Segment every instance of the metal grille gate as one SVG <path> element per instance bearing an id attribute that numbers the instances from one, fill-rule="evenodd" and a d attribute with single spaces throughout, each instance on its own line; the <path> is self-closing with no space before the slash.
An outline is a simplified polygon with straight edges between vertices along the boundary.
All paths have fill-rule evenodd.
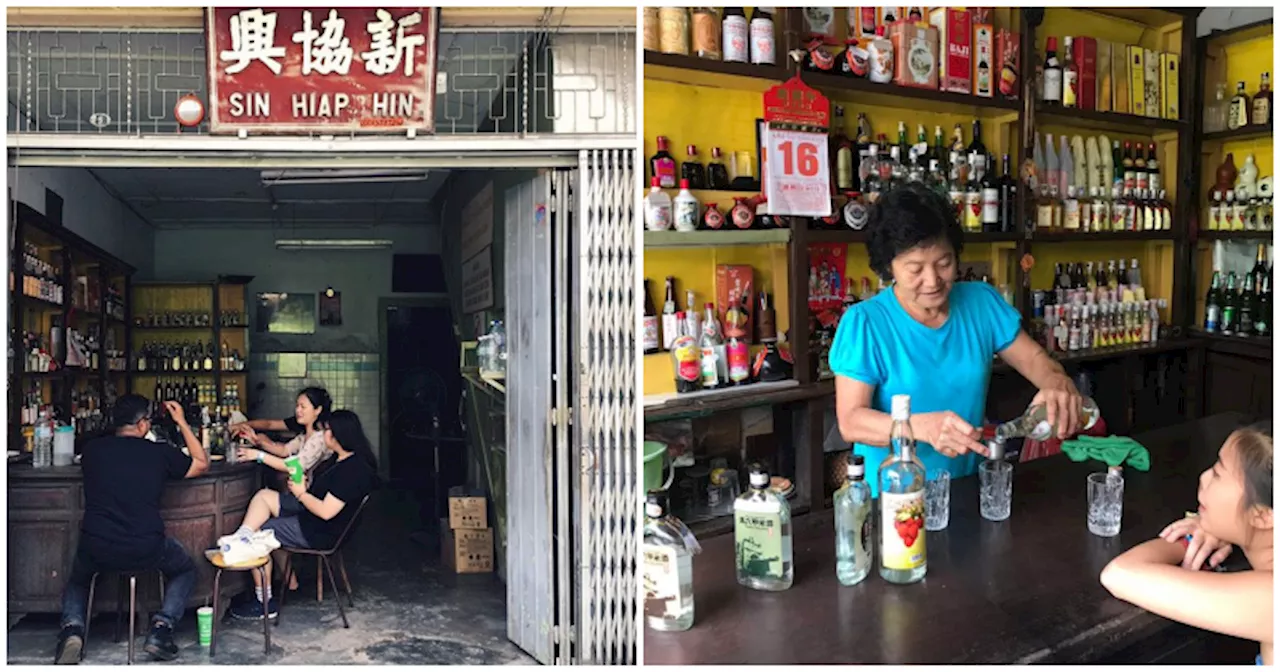
<path id="1" fill-rule="evenodd" d="M 639 529 L 637 475 L 635 325 L 637 319 L 635 290 L 636 230 L 634 200 L 634 150 L 598 150 L 581 152 L 573 243 L 574 387 L 577 395 L 573 445 L 578 447 L 575 464 L 579 482 L 575 503 L 578 606 L 575 620 L 578 639 L 573 662 L 588 664 L 635 664 L 637 659 L 638 589 L 636 574 Z"/>

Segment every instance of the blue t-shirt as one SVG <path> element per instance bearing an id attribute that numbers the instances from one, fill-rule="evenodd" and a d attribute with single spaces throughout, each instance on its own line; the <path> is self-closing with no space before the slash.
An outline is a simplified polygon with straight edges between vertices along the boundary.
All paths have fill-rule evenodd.
<path id="1" fill-rule="evenodd" d="M 949 314 L 946 323 L 935 329 L 919 323 L 905 311 L 891 287 L 848 309 L 842 319 L 828 358 L 832 372 L 875 387 L 870 408 L 887 413 L 891 410 L 891 398 L 898 394 L 911 395 L 911 414 L 951 410 L 976 428 L 983 424 L 989 378 L 995 354 L 1012 344 L 1020 330 L 1020 314 L 985 282 L 955 282 L 949 296 Z M 927 472 L 940 467 L 948 470 L 954 478 L 974 474 L 980 457 L 972 453 L 952 459 L 938 453 L 928 444 L 917 441 L 917 455 Z M 854 443 L 853 452 L 866 458 L 867 476 L 873 495 L 878 495 L 878 468 L 891 449 Z"/>

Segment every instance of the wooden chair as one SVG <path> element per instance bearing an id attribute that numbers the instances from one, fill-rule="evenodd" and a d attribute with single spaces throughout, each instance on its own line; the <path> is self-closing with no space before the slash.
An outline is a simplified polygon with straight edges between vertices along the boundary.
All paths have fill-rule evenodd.
<path id="1" fill-rule="evenodd" d="M 278 627 L 283 611 L 284 603 L 293 570 L 292 561 L 294 554 L 313 556 L 317 557 L 317 566 L 318 600 L 322 598 L 321 588 L 323 575 L 327 573 L 333 590 L 337 597 L 337 601 L 344 628 L 350 628 L 341 599 L 342 595 L 335 578 L 331 558 L 336 558 L 350 605 L 354 609 L 353 594 L 341 551 L 361 517 L 371 496 L 365 495 L 348 524 L 331 548 L 325 550 L 284 547 L 280 549 L 285 555 L 281 597 L 278 607 L 279 614 L 276 621 Z"/>
<path id="2" fill-rule="evenodd" d="M 92 619 L 97 578 L 103 574 L 116 573 L 119 577 L 117 596 L 116 619 L 114 641 L 119 643 L 121 632 L 121 623 L 124 613 L 125 586 L 127 581 L 129 605 L 128 652 L 128 664 L 132 666 L 135 656 L 135 648 L 137 616 L 137 577 L 156 571 L 159 579 L 160 598 L 163 603 L 164 591 L 164 575 L 157 569 L 107 570 L 94 573 L 91 577 L 88 595 L 87 614 L 85 625 L 84 644 L 81 651 L 81 660 L 87 647 L 89 630 Z"/>
<path id="3" fill-rule="evenodd" d="M 270 585 L 270 577 L 267 572 L 266 567 L 270 559 L 269 556 L 259 558 L 240 564 L 228 564 L 223 559 L 222 553 L 217 550 L 206 551 L 206 557 L 216 568 L 213 590 L 212 605 L 213 612 L 210 647 L 210 658 L 214 656 L 216 652 L 218 625 L 221 616 L 219 612 L 220 592 L 220 581 L 223 571 L 247 571 L 256 572 L 260 575 L 264 589 L 262 599 L 264 642 L 264 655 L 270 655 L 271 639 L 268 612 L 268 601 L 266 587 Z"/>

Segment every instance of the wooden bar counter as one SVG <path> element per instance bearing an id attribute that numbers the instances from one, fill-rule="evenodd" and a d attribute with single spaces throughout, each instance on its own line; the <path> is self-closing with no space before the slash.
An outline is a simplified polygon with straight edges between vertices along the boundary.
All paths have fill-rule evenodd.
<path id="1" fill-rule="evenodd" d="M 79 465 L 36 469 L 27 464 L 8 467 L 8 612 L 61 612 L 61 596 L 77 546 L 83 512 L 83 492 L 82 473 Z M 207 473 L 199 478 L 168 482 L 161 504 L 167 534 L 179 540 L 191 555 L 200 574 L 188 604 L 189 608 L 207 604 L 212 596 L 213 570 L 202 554 L 221 536 L 238 528 L 250 499 L 259 487 L 259 469 L 256 463 L 227 464 L 215 461 Z M 146 578 L 139 581 L 140 611 L 158 608 L 158 579 Z M 99 581 L 95 605 L 97 611 L 110 611 L 115 605 L 116 580 Z M 228 595 L 242 589 L 238 582 L 223 580 L 223 592 Z"/>
<path id="2" fill-rule="evenodd" d="M 694 559 L 695 623 L 690 631 L 673 633 L 645 630 L 645 664 L 991 664 L 1127 662 L 1197 662 L 1205 658 L 1251 663 L 1258 646 L 1176 624 L 1116 599 L 1101 586 L 1098 577 L 1106 563 L 1126 549 L 1154 537 L 1164 526 L 1196 506 L 1197 475 L 1214 462 L 1222 441 L 1243 418 L 1234 414 L 1223 414 L 1134 436 L 1151 451 L 1153 468 L 1147 473 L 1126 470 L 1122 532 L 1110 540 L 1092 535 L 1086 528 L 1086 475 L 1101 468 L 1098 462 L 1075 463 L 1060 455 L 1015 466 L 1012 516 L 999 524 L 983 520 L 978 511 L 977 476 L 952 481 L 949 529 L 928 534 L 928 574 L 921 583 L 903 586 L 886 583 L 878 574 L 878 558 L 870 576 L 856 586 L 840 586 L 835 577 L 833 512 L 810 513 L 794 522 L 795 583 L 788 591 L 768 594 L 737 585 L 732 533 L 703 541 L 703 553 Z M 1243 560 L 1237 550 L 1228 565 Z"/>

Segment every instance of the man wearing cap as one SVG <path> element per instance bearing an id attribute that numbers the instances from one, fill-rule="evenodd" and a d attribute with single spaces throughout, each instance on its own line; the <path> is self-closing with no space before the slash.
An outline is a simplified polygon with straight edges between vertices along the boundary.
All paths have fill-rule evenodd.
<path id="1" fill-rule="evenodd" d="M 55 654 L 55 664 L 77 664 L 82 656 L 89 585 L 95 571 L 158 569 L 165 577 L 164 599 L 160 611 L 151 618 L 152 627 L 143 648 L 156 660 L 174 660 L 179 652 L 172 633 L 181 618 L 197 578 L 196 566 L 182 545 L 173 537 L 166 537 L 159 503 L 167 480 L 199 477 L 208 470 L 209 458 L 186 421 L 181 404 L 166 400 L 163 406 L 182 433 L 189 456 L 177 448 L 145 438 L 152 427 L 149 400 L 131 393 L 118 398 L 112 412 L 114 435 L 94 439 L 84 448 L 81 461 L 85 507 L 78 547 L 63 595 L 62 627 Z"/>

